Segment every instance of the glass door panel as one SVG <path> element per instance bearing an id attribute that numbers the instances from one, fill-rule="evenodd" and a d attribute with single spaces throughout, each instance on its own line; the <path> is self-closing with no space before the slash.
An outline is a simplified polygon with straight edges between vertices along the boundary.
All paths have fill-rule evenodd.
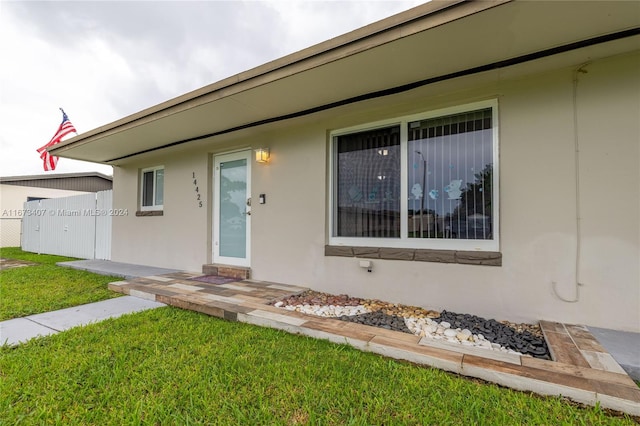
<path id="1" fill-rule="evenodd" d="M 247 213 L 246 209 L 247 199 L 247 162 L 244 158 L 239 160 L 229 161 L 220 163 L 220 214 L 219 233 L 220 255 L 225 257 L 246 258 L 246 229 Z"/>
<path id="2" fill-rule="evenodd" d="M 250 151 L 217 156 L 215 160 L 214 192 L 214 263 L 242 266 L 249 266 L 250 240 Z"/>

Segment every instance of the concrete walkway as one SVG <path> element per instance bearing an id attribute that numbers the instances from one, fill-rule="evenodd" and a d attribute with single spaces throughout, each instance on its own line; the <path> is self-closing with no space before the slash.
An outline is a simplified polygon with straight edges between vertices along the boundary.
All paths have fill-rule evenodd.
<path id="1" fill-rule="evenodd" d="M 102 275 L 107 275 L 121 277 L 127 279 L 146 276 L 153 276 L 176 272 L 180 272 L 178 270 L 132 264 L 102 260 L 79 260 L 75 261 L 60 262 L 56 265 L 74 269 L 83 270 Z"/>
<path id="2" fill-rule="evenodd" d="M 49 335 L 75 327 L 101 321 L 110 318 L 115 318 L 125 314 L 137 312 L 166 305 L 162 303 L 146 300 L 131 296 L 117 298 L 55 311 L 0 322 L 0 344 L 14 345 L 25 342 L 36 337 Z M 144 276 L 152 276 L 176 272 L 177 270 L 101 260 L 77 260 L 79 261 L 59 262 L 59 266 L 88 271 L 102 275 L 116 276 L 131 279 Z"/>
<path id="3" fill-rule="evenodd" d="M 125 314 L 137 312 L 158 307 L 165 306 L 165 304 L 130 296 L 125 296 L 99 302 L 82 305 L 74 307 L 0 322 L 0 344 L 16 345 L 27 341 L 35 337 L 51 335 L 74 327 L 86 325 L 110 318 L 115 318 Z"/>
<path id="4" fill-rule="evenodd" d="M 614 358 L 627 373 L 632 378 L 637 381 L 640 381 L 640 333 L 628 332 L 592 327 L 588 327 L 589 331 L 598 341 Z"/>

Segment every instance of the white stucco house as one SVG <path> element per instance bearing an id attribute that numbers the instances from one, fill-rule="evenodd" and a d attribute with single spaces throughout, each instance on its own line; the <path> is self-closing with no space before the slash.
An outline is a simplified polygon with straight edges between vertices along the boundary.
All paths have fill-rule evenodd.
<path id="1" fill-rule="evenodd" d="M 517 321 L 552 320 L 640 332 L 640 2 L 434 1 L 202 88 L 75 137 L 50 149 L 53 155 L 114 165 L 114 207 L 137 213 L 113 218 L 112 260 L 190 270 L 212 263 L 246 269 L 253 279 L 308 286 L 312 289 Z"/>

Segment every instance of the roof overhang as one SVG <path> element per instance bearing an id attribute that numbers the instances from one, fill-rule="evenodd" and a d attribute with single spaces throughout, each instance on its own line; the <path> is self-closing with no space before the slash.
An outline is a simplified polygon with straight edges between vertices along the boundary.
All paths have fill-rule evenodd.
<path id="1" fill-rule="evenodd" d="M 138 155 L 199 140 L 218 137 L 250 129 L 257 132 L 261 126 L 374 98 L 382 97 L 442 81 L 537 62 L 537 66 L 520 67 L 518 72 L 524 73 L 575 65 L 590 60 L 640 50 L 640 3 L 623 1 L 545 2 L 503 0 L 499 1 L 434 1 L 181 96 L 75 137 L 53 147 L 50 152 L 58 156 L 116 165 Z"/>

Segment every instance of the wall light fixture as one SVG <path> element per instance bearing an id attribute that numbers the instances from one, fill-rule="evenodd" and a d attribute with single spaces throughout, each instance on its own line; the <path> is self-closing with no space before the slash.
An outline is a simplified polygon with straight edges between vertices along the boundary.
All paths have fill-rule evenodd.
<path id="1" fill-rule="evenodd" d="M 261 163 L 266 163 L 270 160 L 270 155 L 269 148 L 257 148 L 259 149 L 255 149 L 256 161 L 256 162 Z"/>

